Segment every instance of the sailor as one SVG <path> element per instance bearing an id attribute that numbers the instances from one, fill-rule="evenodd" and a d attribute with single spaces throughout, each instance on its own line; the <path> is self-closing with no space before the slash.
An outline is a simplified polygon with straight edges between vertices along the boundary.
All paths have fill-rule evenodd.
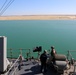
<path id="1" fill-rule="evenodd" d="M 19 64 L 18 69 L 20 70 L 21 69 L 22 59 L 22 55 L 20 55 L 19 58 Z"/>
<path id="2" fill-rule="evenodd" d="M 22 63 L 22 55 L 20 55 L 19 58 L 19 62 Z"/>
<path id="3" fill-rule="evenodd" d="M 51 56 L 54 56 L 56 53 L 56 49 L 55 51 L 54 46 L 51 46 Z"/>
<path id="4" fill-rule="evenodd" d="M 46 65 L 47 59 L 47 51 L 45 49 L 43 53 L 42 53 L 40 57 L 41 65 L 41 73 L 43 69 L 45 73 L 47 70 L 47 63 Z"/>
<path id="5" fill-rule="evenodd" d="M 56 51 L 54 47 L 55 46 L 51 46 L 51 57 L 53 62 L 55 62 L 55 57 Z"/>

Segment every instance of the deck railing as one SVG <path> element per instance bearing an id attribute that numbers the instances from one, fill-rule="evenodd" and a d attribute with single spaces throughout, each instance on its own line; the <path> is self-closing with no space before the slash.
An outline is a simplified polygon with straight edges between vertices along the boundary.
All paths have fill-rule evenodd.
<path id="1" fill-rule="evenodd" d="M 16 73 L 18 69 L 20 58 L 19 60 L 20 56 L 19 54 L 19 56 L 12 65 L 12 67 L 11 65 L 9 69 L 6 74 L 7 75 L 16 75 Z M 23 58 L 23 57 L 22 56 L 22 58 Z"/>
<path id="2" fill-rule="evenodd" d="M 74 53 L 76 52 L 76 50 L 68 50 L 67 59 L 71 59 L 75 57 L 71 54 Z M 76 60 L 76 59 L 75 58 L 75 60 Z"/>
<path id="3" fill-rule="evenodd" d="M 20 48 L 18 49 L 17 49 L 10 48 L 6 50 L 10 50 L 9 55 L 11 55 L 7 58 L 11 58 L 11 59 L 15 57 L 12 57 L 16 54 L 13 55 L 13 50 L 19 50 L 20 53 L 17 55 L 21 54 L 22 56 L 22 51 L 26 50 L 27 51 L 29 52 L 26 52 L 26 58 L 28 58 L 30 56 L 31 59 L 31 49 Z"/>
<path id="4" fill-rule="evenodd" d="M 36 52 L 37 53 L 33 52 L 34 51 L 28 48 L 26 49 L 26 48 L 20 48 L 18 49 L 18 48 L 17 49 L 14 49 L 14 48 L 9 48 L 9 49 L 7 49 L 8 50 L 9 55 L 8 58 L 11 58 L 12 59 L 12 58 L 16 58 L 16 56 L 19 57 L 17 56 L 17 53 L 18 53 L 19 56 L 20 54 L 24 56 L 24 58 L 26 58 L 26 59 L 36 58 L 36 59 L 39 59 L 41 52 Z M 34 54 L 38 55 L 36 57 L 33 55 Z M 17 53 L 15 52 L 15 50 L 17 51 Z M 18 51 L 17 51 L 18 50 Z M 15 53 L 14 52 L 15 52 Z M 19 53 L 18 52 L 19 52 Z M 16 53 L 16 54 L 15 53 Z M 15 56 L 16 55 L 16 56 Z"/>
<path id="5" fill-rule="evenodd" d="M 67 58 L 72 65 L 74 65 L 76 61 L 76 57 L 75 57 L 76 53 L 75 52 L 76 52 L 76 50 L 68 50 Z M 75 53 L 75 54 L 74 56 L 74 52 Z M 72 54 L 72 53 L 73 53 L 73 54 Z"/>

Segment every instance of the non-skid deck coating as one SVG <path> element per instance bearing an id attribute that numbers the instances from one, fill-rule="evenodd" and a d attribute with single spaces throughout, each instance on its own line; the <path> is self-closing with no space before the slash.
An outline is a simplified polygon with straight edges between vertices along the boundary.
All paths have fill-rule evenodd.
<path id="1" fill-rule="evenodd" d="M 40 71 L 40 66 L 41 68 L 40 64 L 41 63 L 33 60 L 29 61 L 31 60 L 29 60 L 27 61 L 23 61 L 23 65 L 21 66 L 21 70 L 17 70 L 16 75 L 72 75 L 73 74 L 74 66 L 71 66 L 71 68 L 67 70 L 64 71 L 64 74 L 60 74 L 55 71 L 50 67 L 48 69 L 46 73 L 43 72 L 42 74 Z M 76 75 L 75 73 L 74 75 Z"/>
<path id="2" fill-rule="evenodd" d="M 71 68 L 67 70 L 64 71 L 64 74 L 60 74 L 54 70 L 53 71 L 53 67 L 52 69 L 49 65 L 46 73 L 42 72 L 41 74 L 40 70 L 41 66 L 40 61 L 34 60 L 29 61 L 31 60 L 26 61 L 25 59 L 24 59 L 21 66 L 21 67 L 20 71 L 17 66 L 19 65 L 19 63 L 15 64 L 15 68 L 11 70 L 9 74 L 5 73 L 6 74 L 0 74 L 3 75 L 76 75 L 76 69 L 74 74 L 73 71 L 74 73 L 74 65 L 71 65 Z M 12 73 L 16 70 L 14 69 L 17 68 L 15 73 Z M 15 61 L 15 60 L 14 59 L 14 61 Z"/>
<path id="3" fill-rule="evenodd" d="M 54 75 L 60 75 L 53 72 L 50 71 L 52 70 L 48 70 L 46 73 L 42 72 L 41 74 L 40 69 L 41 65 L 40 67 L 40 62 L 38 62 L 33 60 L 29 61 L 31 60 L 27 61 L 28 62 L 24 61 L 22 67 L 21 65 L 21 70 L 17 70 L 19 71 L 15 74 L 20 75 L 51 75 L 49 74 Z"/>

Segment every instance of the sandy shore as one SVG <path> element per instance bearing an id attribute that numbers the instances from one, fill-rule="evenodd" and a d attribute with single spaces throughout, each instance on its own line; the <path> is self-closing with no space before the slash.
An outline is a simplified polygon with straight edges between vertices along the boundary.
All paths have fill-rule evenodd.
<path id="1" fill-rule="evenodd" d="M 76 15 L 32 15 L 26 16 L 28 15 L 24 16 L 0 16 L 0 20 L 76 20 Z"/>

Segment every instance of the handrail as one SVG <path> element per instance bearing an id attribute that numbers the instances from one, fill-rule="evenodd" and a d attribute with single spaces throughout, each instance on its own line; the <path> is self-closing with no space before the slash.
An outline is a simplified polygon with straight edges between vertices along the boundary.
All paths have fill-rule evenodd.
<path id="1" fill-rule="evenodd" d="M 16 67 L 14 71 L 11 75 L 14 75 L 18 67 Z"/>
<path id="2" fill-rule="evenodd" d="M 9 48 L 6 50 L 16 50 L 14 49 L 19 50 L 31 50 L 28 48 L 29 49 L 23 48 Z"/>
<path id="3" fill-rule="evenodd" d="M 73 50 L 68 50 L 68 57 L 69 55 L 72 59 L 72 56 L 71 51 Z"/>
<path id="4" fill-rule="evenodd" d="M 71 53 L 72 52 L 76 52 L 76 50 L 68 50 L 67 58 L 70 62 L 73 66 L 73 63 L 74 65 L 75 59 Z M 69 58 L 70 59 L 68 59 L 68 58 Z"/>
<path id="5" fill-rule="evenodd" d="M 28 50 L 29 51 L 28 54 L 31 54 L 31 49 L 30 48 L 8 48 L 7 50 L 10 50 L 10 57 L 12 59 L 13 56 L 13 52 L 12 52 L 13 50 L 20 50 L 20 53 L 22 55 L 22 52 L 23 50 Z M 28 55 L 26 54 L 26 55 Z M 28 56 L 27 57 L 28 57 Z"/>
<path id="6" fill-rule="evenodd" d="M 16 60 L 7 72 L 7 74 L 5 75 L 9 75 L 10 70 L 13 68 L 18 61 L 19 60 L 19 56 Z M 15 72 L 17 68 L 16 68 L 14 72 Z M 16 66 L 18 67 L 17 64 Z"/>
<path id="7" fill-rule="evenodd" d="M 76 52 L 76 50 L 67 50 L 70 52 Z"/>
<path id="8" fill-rule="evenodd" d="M 68 50 L 68 56 L 69 56 L 73 57 L 71 53 L 72 52 L 76 52 L 76 50 Z"/>

